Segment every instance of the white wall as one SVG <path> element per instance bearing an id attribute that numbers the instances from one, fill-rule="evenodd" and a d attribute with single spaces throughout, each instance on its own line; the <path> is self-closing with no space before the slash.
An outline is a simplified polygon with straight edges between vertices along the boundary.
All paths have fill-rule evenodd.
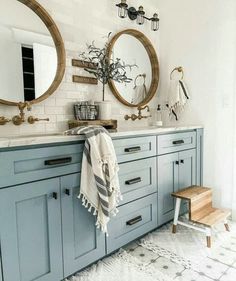
<path id="1" fill-rule="evenodd" d="M 165 101 L 165 96 L 168 88 L 169 74 L 172 69 L 176 66 L 182 65 L 184 67 L 186 80 L 191 96 L 191 100 L 179 122 L 167 122 L 170 124 L 203 124 L 205 128 L 204 175 L 204 185 L 214 187 L 214 200 L 217 205 L 221 205 L 230 208 L 233 189 L 233 153 L 234 121 L 233 114 L 235 110 L 234 101 L 235 90 L 236 34 L 236 2 L 232 0 L 223 1 L 219 0 L 201 0 L 197 1 L 193 0 L 159 0 L 158 5 L 161 16 L 161 23 L 160 38 L 161 46 L 160 50 L 161 64 L 161 81 L 160 92 L 162 101 Z"/>

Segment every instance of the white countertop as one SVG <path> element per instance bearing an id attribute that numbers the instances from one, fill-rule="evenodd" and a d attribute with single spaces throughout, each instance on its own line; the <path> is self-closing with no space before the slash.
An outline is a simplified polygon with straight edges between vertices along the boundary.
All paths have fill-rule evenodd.
<path id="1" fill-rule="evenodd" d="M 40 134 L 21 136 L 8 136 L 0 137 L 0 148 L 12 147 L 23 146 L 43 144 L 58 143 L 68 142 L 75 141 L 84 140 L 84 136 L 71 136 L 63 135 L 63 133 L 53 133 L 51 134 Z M 121 128 L 117 130 L 117 132 L 110 133 L 112 138 L 117 138 L 133 136 L 150 135 L 161 134 L 171 132 L 176 132 L 181 131 L 192 130 L 196 129 L 203 128 L 203 126 L 180 126 L 178 127 L 154 127 L 136 128 L 132 130 L 127 128 Z"/>

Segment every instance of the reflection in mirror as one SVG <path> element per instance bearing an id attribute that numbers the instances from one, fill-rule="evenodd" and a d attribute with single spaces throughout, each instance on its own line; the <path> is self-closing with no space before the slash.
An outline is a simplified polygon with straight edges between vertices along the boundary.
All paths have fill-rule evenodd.
<path id="1" fill-rule="evenodd" d="M 132 82 L 127 84 L 114 82 L 115 87 L 120 94 L 124 100 L 133 105 L 138 105 L 146 99 L 150 89 L 152 78 L 152 68 L 148 53 L 142 43 L 135 37 L 131 35 L 127 34 L 122 34 L 115 43 L 113 47 L 112 53 L 113 59 L 119 58 L 127 64 L 134 65 L 138 66 L 131 69 L 127 69 L 127 77 L 132 78 Z"/>
<path id="2" fill-rule="evenodd" d="M 48 89 L 52 83 L 55 77 L 57 69 L 57 54 L 54 42 L 47 28 L 40 18 L 29 8 L 25 5 L 15 0 L 0 0 L 0 62 L 0 99 L 14 102 L 27 101 L 31 101 L 43 95 Z"/>

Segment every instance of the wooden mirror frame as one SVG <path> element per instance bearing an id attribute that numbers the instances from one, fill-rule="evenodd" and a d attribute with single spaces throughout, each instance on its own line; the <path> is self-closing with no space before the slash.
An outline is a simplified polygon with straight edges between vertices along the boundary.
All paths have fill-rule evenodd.
<path id="1" fill-rule="evenodd" d="M 46 92 L 36 99 L 33 100 L 28 103 L 33 104 L 35 104 L 40 102 L 44 100 L 54 93 L 60 84 L 63 78 L 65 71 L 65 67 L 66 63 L 65 62 L 66 58 L 64 44 L 62 37 L 54 21 L 47 11 L 35 0 L 16 0 L 18 1 L 25 5 L 29 8 L 36 14 L 39 16 L 39 17 L 43 22 L 49 31 L 53 39 L 56 48 L 57 56 L 57 69 L 56 74 L 53 81 L 51 85 Z M 11 106 L 19 106 L 19 102 L 13 102 L 1 99 L 0 98 L 0 103 L 3 104 Z"/>
<path id="2" fill-rule="evenodd" d="M 155 50 L 150 40 L 141 32 L 137 30 L 131 29 L 127 29 L 116 34 L 111 40 L 109 44 L 108 51 L 108 56 L 110 61 L 112 54 L 112 53 L 114 46 L 114 45 L 121 35 L 127 34 L 132 36 L 134 37 L 142 43 L 148 54 L 150 60 L 152 72 L 152 79 L 150 89 L 149 89 L 147 97 L 140 103 L 135 105 L 130 103 L 123 98 L 117 89 L 113 80 L 111 78 L 108 82 L 110 88 L 115 97 L 122 103 L 127 106 L 132 107 L 137 107 L 142 106 L 148 103 L 154 96 L 157 90 L 159 82 L 159 63 L 157 55 Z"/>

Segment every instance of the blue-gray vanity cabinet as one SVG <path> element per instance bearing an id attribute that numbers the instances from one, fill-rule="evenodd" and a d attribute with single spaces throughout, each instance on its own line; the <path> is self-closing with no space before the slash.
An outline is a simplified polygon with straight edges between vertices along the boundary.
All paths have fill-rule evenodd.
<path id="1" fill-rule="evenodd" d="M 108 231 L 109 235 L 106 240 L 107 244 L 107 253 L 110 253 L 130 242 L 134 240 L 157 227 L 157 193 L 155 193 L 150 195 L 129 203 L 122 206 L 118 208 L 119 212 L 116 217 L 112 218 L 108 225 Z"/>
<path id="2" fill-rule="evenodd" d="M 113 141 L 117 157 L 119 163 L 141 159 L 154 156 L 156 155 L 156 136 L 138 136 L 140 137 L 136 137 L 121 139 L 114 139 Z"/>
<path id="3" fill-rule="evenodd" d="M 177 151 L 192 149 L 196 147 L 196 131 L 190 131 L 186 132 L 181 132 L 170 134 L 160 135 L 156 138 L 158 139 L 157 144 L 157 149 L 158 155 L 160 155 L 170 153 L 179 152 Z"/>
<path id="4" fill-rule="evenodd" d="M 83 206 L 81 200 L 77 198 L 79 194 L 80 174 L 75 174 L 61 177 L 61 191 L 62 213 L 62 222 L 63 244 L 64 268 L 64 277 L 66 277 L 81 269 L 94 262 L 105 255 L 105 237 L 103 233 L 95 227 L 96 217 L 91 213 Z"/>
<path id="5" fill-rule="evenodd" d="M 123 199 L 120 203 L 122 205 L 129 202 L 156 192 L 157 192 L 156 166 L 156 157 L 148 158 L 131 162 L 125 163 L 120 164 L 119 177 L 120 188 L 122 193 Z"/>
<path id="6" fill-rule="evenodd" d="M 3 278 L 2 275 L 2 268 L 1 255 L 0 256 L 0 281 L 4 280 L 1 278 Z"/>
<path id="7" fill-rule="evenodd" d="M 196 176 L 197 172 L 196 165 L 196 149 L 189 150 L 163 155 L 157 157 L 158 164 L 157 165 L 158 191 L 158 225 L 161 225 L 173 219 L 175 203 L 174 199 L 171 195 L 171 193 L 183 188 L 196 184 Z M 186 211 L 186 204 L 182 206 L 183 211 Z"/>
<path id="8" fill-rule="evenodd" d="M 196 177 L 197 173 L 196 164 L 196 150 L 194 149 L 190 150 L 188 150 L 179 152 L 179 172 L 178 176 L 179 176 L 178 182 L 179 184 L 178 189 L 182 189 L 190 186 L 196 184 Z"/>
<path id="9" fill-rule="evenodd" d="M 178 153 L 173 153 L 165 155 L 158 156 L 157 161 L 157 168 L 158 190 L 158 224 L 161 225 L 173 218 L 174 204 L 174 200 L 170 193 L 178 191 L 178 167 L 176 164 L 179 159 Z"/>
<path id="10" fill-rule="evenodd" d="M 81 168 L 82 156 L 84 144 L 82 142 L 77 144 L 73 144 L 63 145 L 35 148 L 23 149 L 19 149 L 7 151 L 0 151 L 0 188 L 10 186 L 16 185 L 33 181 L 65 175 L 70 173 L 74 173 L 79 172 Z"/>
<path id="11" fill-rule="evenodd" d="M 17 186 L 0 190 L 0 223 L 1 227 L 0 231 L 3 273 L 3 280 L 6 281 L 57 281 L 63 279 L 62 254 L 61 223 L 60 206 L 60 190 L 59 179 L 55 178 Z"/>

